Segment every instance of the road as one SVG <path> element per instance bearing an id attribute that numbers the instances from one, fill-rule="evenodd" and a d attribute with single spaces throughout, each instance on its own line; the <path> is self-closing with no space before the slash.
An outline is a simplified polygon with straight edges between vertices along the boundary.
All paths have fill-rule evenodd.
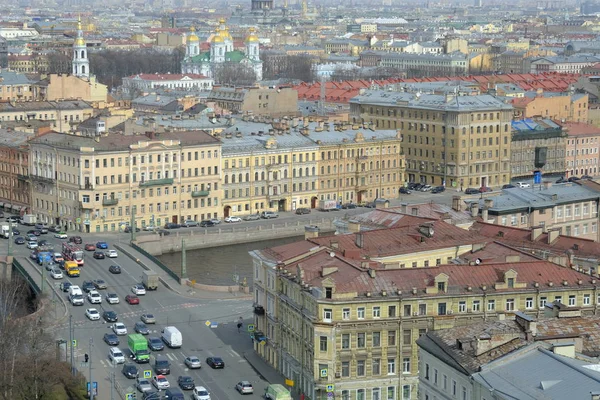
<path id="1" fill-rule="evenodd" d="M 74 337 L 77 341 L 75 352 L 75 365 L 85 376 L 89 378 L 89 365 L 84 364 L 84 354 L 91 353 L 92 373 L 93 380 L 99 383 L 99 394 L 97 399 L 111 399 L 110 380 L 114 371 L 117 386 L 128 392 L 135 392 L 127 388 L 133 387 L 134 381 L 126 378 L 121 372 L 122 366 L 113 367 L 108 359 L 108 345 L 103 342 L 103 335 L 111 330 L 112 324 L 101 321 L 89 321 L 85 315 L 85 309 L 93 307 L 100 311 L 113 310 L 127 327 L 129 333 L 133 333 L 133 327 L 143 313 L 150 312 L 157 317 L 157 325 L 148 325 L 152 336 L 159 336 L 163 326 L 175 326 L 182 332 L 183 346 L 179 349 L 169 349 L 159 352 L 171 361 L 171 373 L 168 378 L 172 386 L 176 386 L 178 375 L 188 375 L 194 378 L 196 385 L 206 386 L 213 400 L 228 400 L 240 396 L 233 387 L 240 380 L 251 380 L 255 389 L 255 394 L 243 398 L 258 398 L 268 383 L 262 380 L 243 357 L 243 352 L 252 352 L 252 344 L 248 333 L 237 333 L 236 322 L 241 315 L 248 324 L 252 318 L 251 302 L 247 300 L 211 300 L 186 298 L 161 286 L 157 290 L 140 297 L 140 305 L 129 305 L 124 300 L 133 285 L 141 281 L 142 267 L 121 253 L 117 259 L 93 260 L 91 252 L 86 252 L 85 265 L 79 278 L 64 278 L 80 286 L 84 280 L 105 279 L 109 289 L 100 291 L 103 295 L 108 292 L 117 293 L 121 301 L 119 305 L 110 305 L 104 301 L 101 305 L 87 303 L 82 307 L 75 307 L 67 303 L 74 327 Z M 184 356 L 197 355 L 203 363 L 201 370 L 188 370 L 183 363 Z M 210 356 L 221 356 L 227 365 L 224 370 L 213 370 L 203 362 Z M 53 328 L 57 339 L 69 340 L 69 318 Z M 30 251 L 23 246 L 14 245 L 13 255 L 27 257 Z M 108 269 L 112 263 L 122 266 L 123 274 L 112 275 Z M 54 244 L 56 249 L 60 249 L 62 240 L 53 238 L 51 234 L 41 236 Z M 127 355 L 127 336 L 120 336 L 120 349 Z M 152 369 L 153 359 L 150 364 L 138 364 L 140 371 Z M 207 327 L 207 321 L 218 323 L 216 328 Z M 91 339 L 93 344 L 90 353 L 89 344 Z M 27 227 L 19 226 L 22 233 Z M 114 399 L 120 398 L 115 390 Z M 53 283 L 58 287 L 60 279 Z M 152 358 L 156 355 L 153 351 Z"/>

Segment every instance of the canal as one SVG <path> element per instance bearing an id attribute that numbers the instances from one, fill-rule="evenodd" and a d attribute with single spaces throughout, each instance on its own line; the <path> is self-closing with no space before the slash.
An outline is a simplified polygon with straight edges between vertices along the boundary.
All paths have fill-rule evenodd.
<path id="1" fill-rule="evenodd" d="M 203 284 L 216 285 L 233 285 L 238 278 L 241 283 L 245 277 L 249 285 L 252 285 L 252 260 L 248 252 L 254 250 L 278 246 L 302 240 L 304 236 L 293 237 L 218 247 L 194 250 L 190 250 L 186 252 L 188 278 Z M 160 255 L 156 257 L 179 275 L 181 271 L 181 252 Z"/>

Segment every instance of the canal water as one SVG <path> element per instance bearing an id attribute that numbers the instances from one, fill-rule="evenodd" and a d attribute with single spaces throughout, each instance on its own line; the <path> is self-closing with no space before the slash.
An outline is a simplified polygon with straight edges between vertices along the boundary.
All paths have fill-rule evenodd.
<path id="1" fill-rule="evenodd" d="M 210 248 L 186 251 L 187 269 L 188 278 L 202 284 L 219 285 L 234 285 L 237 279 L 241 283 L 245 277 L 248 284 L 252 286 L 253 271 L 252 260 L 248 252 L 254 250 L 278 246 L 302 240 L 304 236 L 277 239 Z M 160 255 L 156 257 L 179 275 L 181 271 L 181 252 Z"/>

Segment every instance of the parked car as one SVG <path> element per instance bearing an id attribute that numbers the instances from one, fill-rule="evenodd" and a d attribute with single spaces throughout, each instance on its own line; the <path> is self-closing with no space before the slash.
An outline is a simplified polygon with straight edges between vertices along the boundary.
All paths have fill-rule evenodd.
<path id="1" fill-rule="evenodd" d="M 302 207 L 298 208 L 297 208 L 295 212 L 297 215 L 310 214 L 311 212 L 310 208 Z"/>
<path id="2" fill-rule="evenodd" d="M 210 220 L 204 220 L 200 222 L 200 227 L 212 227 L 216 225 Z"/>
<path id="3" fill-rule="evenodd" d="M 199 225 L 197 221 L 193 220 L 186 220 L 183 225 L 185 227 L 197 227 Z"/>
<path id="4" fill-rule="evenodd" d="M 584 175 L 580 178 L 582 179 L 591 180 L 594 178 L 591 176 L 587 175 Z"/>
<path id="5" fill-rule="evenodd" d="M 431 191 L 431 193 L 435 194 L 444 192 L 445 191 L 445 187 L 443 186 L 435 186 Z"/>
<path id="6" fill-rule="evenodd" d="M 260 220 L 260 214 L 248 214 L 250 215 L 246 215 L 243 219 L 246 221 L 256 220 Z"/>
<path id="7" fill-rule="evenodd" d="M 492 192 L 492 189 L 491 188 L 486 186 L 483 186 L 479 188 L 479 192 L 481 193 Z"/>
<path id="8" fill-rule="evenodd" d="M 520 188 L 530 188 L 531 186 L 531 184 L 526 182 L 516 182 L 516 186 Z"/>
<path id="9" fill-rule="evenodd" d="M 266 219 L 276 218 L 279 216 L 278 213 L 271 211 L 263 211 L 261 214 L 261 218 Z"/>
<path id="10" fill-rule="evenodd" d="M 235 216 L 229 216 L 224 219 L 224 221 L 227 223 L 233 223 L 240 222 L 243 220 L 239 217 Z"/>
<path id="11" fill-rule="evenodd" d="M 356 209 L 357 207 L 358 206 L 354 203 L 346 203 L 342 205 L 342 209 Z"/>
<path id="12" fill-rule="evenodd" d="M 130 227 L 129 225 L 125 227 L 123 231 L 125 233 L 131 233 L 132 231 L 131 225 Z M 135 232 L 140 232 L 140 228 L 136 227 L 135 228 Z"/>
<path id="13" fill-rule="evenodd" d="M 402 194 L 410 194 L 412 193 L 409 189 L 405 187 L 401 187 L 399 190 L 399 193 Z"/>
<path id="14" fill-rule="evenodd" d="M 222 221 L 218 218 L 213 218 L 209 220 L 212 222 L 216 225 L 220 224 L 221 222 Z"/>
<path id="15" fill-rule="evenodd" d="M 468 188 L 465 190 L 465 194 L 469 195 L 478 194 L 481 192 L 478 189 L 474 188 Z"/>
<path id="16" fill-rule="evenodd" d="M 502 189 L 507 189 L 514 188 L 517 186 L 510 184 L 506 184 L 502 186 Z"/>
<path id="17" fill-rule="evenodd" d="M 432 186 L 430 185 L 423 185 L 419 190 L 419 191 L 424 192 L 426 192 L 432 190 Z"/>
<path id="18" fill-rule="evenodd" d="M 181 226 L 179 224 L 175 223 L 168 223 L 163 227 L 166 229 L 179 229 Z"/>

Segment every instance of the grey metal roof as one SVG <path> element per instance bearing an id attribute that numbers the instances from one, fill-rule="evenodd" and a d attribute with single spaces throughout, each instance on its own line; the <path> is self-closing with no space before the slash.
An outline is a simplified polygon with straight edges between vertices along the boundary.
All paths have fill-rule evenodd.
<path id="1" fill-rule="evenodd" d="M 27 143 L 27 141 L 35 136 L 35 134 L 26 132 L 10 130 L 6 129 L 0 129 L 0 145 L 4 146 L 13 147 L 19 147 Z"/>
<path id="2" fill-rule="evenodd" d="M 5 71 L 0 71 L 0 86 L 7 86 L 20 85 L 33 84 L 34 82 L 29 79 L 26 75 L 17 72 L 9 71 L 3 70 Z"/>
<path id="3" fill-rule="evenodd" d="M 159 106 L 163 107 L 177 100 L 177 98 L 173 96 L 161 95 L 151 94 L 146 95 L 137 98 L 132 101 L 133 104 Z"/>

